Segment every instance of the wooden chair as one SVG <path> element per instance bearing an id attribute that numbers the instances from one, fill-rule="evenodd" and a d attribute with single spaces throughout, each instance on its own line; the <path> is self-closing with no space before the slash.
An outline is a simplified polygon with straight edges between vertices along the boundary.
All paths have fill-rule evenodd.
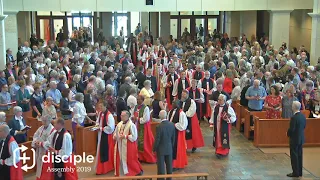
<path id="1" fill-rule="evenodd" d="M 236 121 L 236 128 L 239 132 L 241 128 L 241 107 L 243 106 L 241 106 L 239 101 L 233 101 L 232 106 L 235 112 L 237 120 Z"/>

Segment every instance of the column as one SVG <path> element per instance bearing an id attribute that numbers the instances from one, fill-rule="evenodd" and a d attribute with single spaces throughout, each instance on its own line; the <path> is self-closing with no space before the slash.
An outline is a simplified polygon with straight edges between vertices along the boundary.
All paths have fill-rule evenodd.
<path id="1" fill-rule="evenodd" d="M 165 43 L 167 41 L 170 35 L 170 12 L 160 12 L 160 37 L 162 37 L 162 39 Z"/>
<path id="2" fill-rule="evenodd" d="M 290 13 L 293 11 L 291 10 L 274 10 L 270 11 L 270 16 L 269 35 L 269 40 L 276 50 L 280 48 L 283 42 L 286 42 L 288 47 L 289 43 L 289 38 L 290 18 Z"/>
<path id="3" fill-rule="evenodd" d="M 226 20 L 226 24 L 225 28 L 227 29 L 223 30 L 228 34 L 229 38 L 232 37 L 239 37 L 240 35 L 240 13 L 239 11 L 235 11 L 229 12 L 231 11 L 225 13 L 227 14 L 225 16 Z"/>
<path id="4" fill-rule="evenodd" d="M 240 31 L 241 35 L 242 33 L 246 35 L 247 38 L 250 42 L 252 34 L 253 35 L 256 36 L 257 26 L 257 11 L 241 11 L 240 14 Z"/>
<path id="5" fill-rule="evenodd" d="M 5 25 L 4 21 L 7 16 L 8 15 L 4 15 L 3 8 L 3 0 L 0 0 L 0 68 L 1 70 L 5 69 L 6 59 L 6 54 L 5 37 Z"/>
<path id="6" fill-rule="evenodd" d="M 140 23 L 142 31 L 142 32 L 146 30 L 146 28 L 149 32 L 149 13 L 147 12 L 140 12 Z"/>
<path id="7" fill-rule="evenodd" d="M 159 36 L 159 12 L 150 12 L 150 32 L 152 32 L 152 34 L 154 37 L 155 38 Z"/>
<path id="8" fill-rule="evenodd" d="M 320 0 L 314 0 L 314 2 L 313 13 L 308 13 L 312 18 L 312 28 L 311 37 L 310 56 L 310 61 L 311 65 L 316 65 L 317 63 L 318 58 L 320 57 L 320 53 L 319 49 L 320 45 Z"/>
<path id="9" fill-rule="evenodd" d="M 5 19 L 4 24 L 5 22 L 5 46 L 7 50 L 9 48 L 13 50 L 13 54 L 15 57 L 16 59 L 16 52 L 18 52 L 18 30 L 17 17 L 17 13 L 19 12 L 4 12 L 9 16 Z M 32 34 L 29 34 L 27 40 L 28 42 L 31 35 Z"/>
<path id="10" fill-rule="evenodd" d="M 101 12 L 101 17 L 99 18 L 102 18 L 101 23 L 102 21 L 101 27 L 102 25 L 103 36 L 104 34 L 105 38 L 109 40 L 112 36 L 112 30 L 113 26 L 112 17 L 113 16 L 112 12 Z"/>

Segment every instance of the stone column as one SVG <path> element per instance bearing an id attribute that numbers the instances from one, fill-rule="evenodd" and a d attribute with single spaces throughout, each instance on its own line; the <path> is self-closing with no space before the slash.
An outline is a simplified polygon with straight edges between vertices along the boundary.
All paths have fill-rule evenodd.
<path id="1" fill-rule="evenodd" d="M 147 12 L 140 12 L 140 23 L 142 32 L 145 31 L 146 27 L 149 32 L 150 27 L 149 26 L 149 13 Z"/>
<path id="2" fill-rule="evenodd" d="M 320 45 L 320 0 L 314 0 L 314 2 L 313 13 L 308 13 L 312 18 L 312 28 L 311 37 L 310 56 L 310 61 L 311 65 L 316 65 L 317 63 L 318 58 L 320 57 L 320 53 L 319 49 Z"/>
<path id="3" fill-rule="evenodd" d="M 154 37 L 155 38 L 159 36 L 159 32 L 158 34 L 159 28 L 159 12 L 150 12 L 150 32 L 152 32 L 152 34 Z"/>
<path id="4" fill-rule="evenodd" d="M 6 49 L 10 48 L 12 50 L 13 54 L 13 55 L 16 59 L 16 52 L 18 52 L 18 30 L 17 17 L 17 13 L 19 12 L 4 12 L 9 16 L 5 19 L 4 24 L 5 22 L 5 45 Z M 27 40 L 28 42 L 31 34 L 29 34 Z"/>
<path id="5" fill-rule="evenodd" d="M 238 11 L 228 11 L 225 16 L 226 20 L 226 24 L 224 32 L 228 34 L 229 38 L 234 37 L 238 37 L 239 39 L 240 33 L 240 12 Z"/>
<path id="6" fill-rule="evenodd" d="M 101 12 L 101 17 L 99 18 L 102 18 L 101 22 L 102 22 L 100 26 L 102 26 L 103 36 L 104 34 L 105 38 L 109 40 L 111 38 L 112 34 L 112 26 L 113 28 L 112 23 L 113 23 L 112 20 L 112 14 L 113 16 L 112 12 Z"/>
<path id="7" fill-rule="evenodd" d="M 286 42 L 288 47 L 289 43 L 289 39 L 290 21 L 290 12 L 291 14 L 292 10 L 272 10 L 274 11 L 270 11 L 270 16 L 269 35 L 269 39 L 272 45 L 274 45 L 275 50 L 276 49 L 279 49 L 284 41 L 285 42 Z"/>
<path id="8" fill-rule="evenodd" d="M 249 41 L 251 40 L 251 36 L 254 35 L 256 36 L 257 26 L 257 11 L 241 11 L 240 14 L 240 31 L 241 35 L 242 33 L 246 35 L 246 36 Z"/>
<path id="9" fill-rule="evenodd" d="M 5 22 L 4 24 L 5 19 L 7 16 L 8 15 L 4 15 L 3 8 L 3 0 L 0 0 L 0 68 L 1 70 L 5 69 L 6 59 L 6 54 L 5 37 Z"/>
<path id="10" fill-rule="evenodd" d="M 170 35 L 170 12 L 160 12 L 160 37 L 162 37 L 162 39 L 165 43 L 167 41 Z"/>

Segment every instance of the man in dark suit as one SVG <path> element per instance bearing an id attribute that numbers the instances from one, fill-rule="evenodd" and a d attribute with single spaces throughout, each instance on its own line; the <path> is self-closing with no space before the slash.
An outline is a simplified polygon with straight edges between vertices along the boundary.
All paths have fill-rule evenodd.
<path id="1" fill-rule="evenodd" d="M 13 67 L 13 63 L 11 62 L 7 62 L 6 65 L 6 69 L 4 71 L 6 80 L 8 81 L 8 78 L 11 76 L 13 76 L 16 81 L 17 79 L 17 77 L 15 69 Z"/>
<path id="2" fill-rule="evenodd" d="M 294 101 L 292 105 L 292 109 L 294 113 L 293 117 L 291 117 L 290 122 L 290 126 L 287 132 L 287 136 L 289 137 L 290 153 L 291 164 L 293 172 L 289 174 L 286 175 L 289 177 L 298 177 L 302 176 L 303 159 L 302 157 L 303 153 L 302 148 L 305 140 L 304 137 L 304 131 L 306 124 L 306 117 L 300 112 L 301 104 L 300 102 L 296 101 Z"/>
<path id="3" fill-rule="evenodd" d="M 18 144 L 26 142 L 27 138 L 26 130 L 25 129 L 26 123 L 22 116 L 22 108 L 18 106 L 15 106 L 13 110 L 14 111 L 14 115 L 13 119 L 8 122 L 8 126 L 9 126 L 11 130 L 10 131 L 10 135 L 13 136 Z"/>
<path id="4" fill-rule="evenodd" d="M 125 110 L 128 110 L 127 104 L 125 100 L 126 95 L 126 91 L 125 90 L 121 90 L 120 89 L 119 94 L 116 104 L 117 110 L 117 122 L 120 122 L 121 120 L 121 112 Z"/>
<path id="5" fill-rule="evenodd" d="M 160 120 L 161 118 L 161 122 L 156 128 L 156 135 L 154 144 L 153 151 L 157 153 L 157 171 L 158 175 L 165 174 L 165 166 L 166 164 L 166 168 L 167 174 L 172 174 L 173 168 L 172 164 L 173 152 L 175 137 L 175 128 L 174 124 L 166 119 L 167 115 L 166 111 L 165 110 L 161 110 L 159 114 Z M 171 178 L 167 178 L 167 180 L 171 180 Z M 163 179 L 164 180 L 164 178 L 160 178 L 158 179 Z"/>
<path id="6" fill-rule="evenodd" d="M 150 80 L 151 82 L 151 88 L 155 94 L 156 90 L 157 92 L 157 82 L 156 77 L 152 76 L 152 72 L 153 72 L 152 68 L 148 68 L 146 72 L 146 80 Z"/>
<path id="7" fill-rule="evenodd" d="M 120 95 L 120 91 L 124 91 L 126 92 L 126 96 L 124 96 L 125 102 L 130 94 L 130 91 L 132 87 L 131 88 L 130 82 L 131 84 L 131 77 L 126 77 L 123 84 L 122 84 L 119 89 L 119 93 Z"/>
<path id="8" fill-rule="evenodd" d="M 139 69 L 139 71 L 136 76 L 136 79 L 138 87 L 140 90 L 144 87 L 144 82 L 146 79 L 146 77 L 144 73 L 143 74 L 144 69 L 143 66 L 139 66 L 138 71 Z"/>

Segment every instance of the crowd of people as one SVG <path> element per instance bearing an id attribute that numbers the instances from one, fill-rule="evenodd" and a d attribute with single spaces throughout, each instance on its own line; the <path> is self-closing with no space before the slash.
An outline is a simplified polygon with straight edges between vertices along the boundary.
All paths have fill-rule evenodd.
<path id="1" fill-rule="evenodd" d="M 238 101 L 252 112 L 266 110 L 268 119 L 289 118 L 294 114 L 291 107 L 294 101 L 300 101 L 303 109 L 311 110 L 310 117 L 318 117 L 320 108 L 320 92 L 317 88 L 319 84 L 320 65 L 311 66 L 309 54 L 303 46 L 289 50 L 285 42 L 278 50 L 270 44 L 267 37 L 262 37 L 257 42 L 254 38 L 250 41 L 243 34 L 240 41 L 236 39 L 229 39 L 227 34 L 222 35 L 215 31 L 215 35 L 207 35 L 203 40 L 193 40 L 187 33 L 180 41 L 171 37 L 166 41 L 161 38 L 154 39 L 150 34 L 144 35 L 140 32 L 129 36 L 125 50 L 116 38 L 110 42 L 102 40 L 93 44 L 63 41 L 58 43 L 51 41 L 45 48 L 26 42 L 19 48 L 18 59 L 14 59 L 11 49 L 7 49 L 6 69 L 0 71 L 0 109 L 6 113 L 14 106 L 14 119 L 9 121 L 10 133 L 18 144 L 26 141 L 26 125 L 21 113 L 32 111 L 32 116 L 43 121 L 44 126 L 39 129 L 34 136 L 33 145 L 44 152 L 48 150 L 55 152 L 63 148 L 65 153 L 75 152 L 75 145 L 78 140 L 74 133 L 72 140 L 70 135 L 63 127 L 63 120 L 72 119 L 73 134 L 77 126 L 97 126 L 99 131 L 98 139 L 96 173 L 104 174 L 115 169 L 115 175 L 136 175 L 144 173 L 140 162 L 156 163 L 157 159 L 153 145 L 155 140 L 152 134 L 150 122 L 170 121 L 175 124 L 176 134 L 172 156 L 174 169 L 186 168 L 188 162 L 186 149 L 190 149 L 194 153 L 205 145 L 199 123 L 206 122 L 214 132 L 213 145 L 216 149 L 216 154 L 219 159 L 228 155 L 230 147 L 229 139 L 231 124 L 237 120 L 229 101 Z M 54 130 L 53 126 L 47 129 L 52 120 L 57 120 L 56 125 L 58 129 Z M 46 139 L 62 133 L 65 138 Z M 37 177 L 42 178 L 41 166 L 38 166 Z M 0 114 L 0 121 L 5 125 L 5 114 Z M 60 111 L 62 117 L 57 117 Z M 163 109 L 168 115 L 164 116 Z"/>

